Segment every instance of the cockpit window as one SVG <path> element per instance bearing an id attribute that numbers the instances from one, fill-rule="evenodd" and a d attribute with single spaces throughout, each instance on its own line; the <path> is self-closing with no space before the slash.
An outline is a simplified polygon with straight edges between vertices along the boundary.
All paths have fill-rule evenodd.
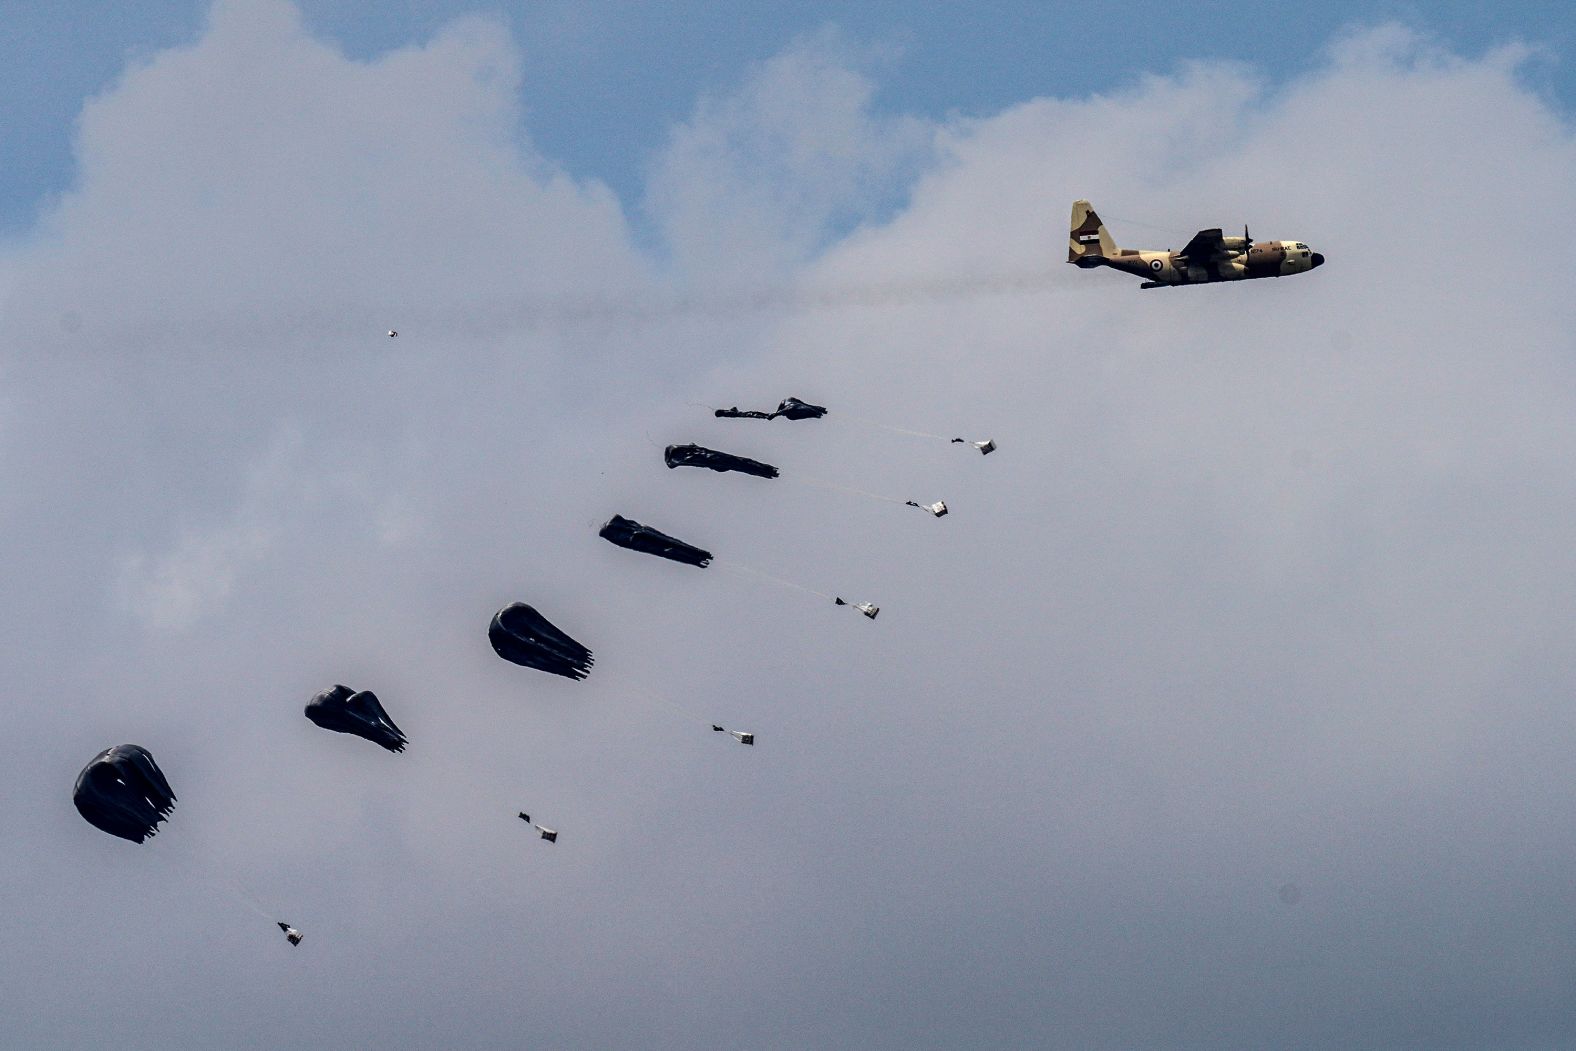
<path id="1" fill-rule="evenodd" d="M 1296 249 L 1305 251 L 1308 250 L 1308 246 L 1303 243 L 1299 242 L 1294 244 Z"/>

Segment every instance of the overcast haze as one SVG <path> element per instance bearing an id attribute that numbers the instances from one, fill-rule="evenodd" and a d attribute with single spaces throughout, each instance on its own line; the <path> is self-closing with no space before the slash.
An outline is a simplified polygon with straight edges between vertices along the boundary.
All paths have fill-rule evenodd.
<path id="1" fill-rule="evenodd" d="M 1465 49 L 1403 24 L 1351 26 L 1287 72 L 1241 58 L 1130 68 L 1115 86 L 951 113 L 880 96 L 903 42 L 829 25 L 784 37 L 603 180 L 537 145 L 519 25 L 481 14 L 426 28 L 412 43 L 352 57 L 284 2 L 225 0 L 191 41 L 139 55 L 77 115 L 71 179 L 0 245 L 0 510 L 5 680 L 5 1045 L 141 1047 L 1564 1047 L 1576 1042 L 1572 667 L 1576 414 L 1568 245 L 1576 241 L 1576 145 L 1543 39 Z M 1141 292 L 1124 276 L 1063 266 L 1068 210 L 1088 196 L 1124 247 L 1177 247 L 1202 226 L 1308 242 L 1329 264 L 1294 280 Z M 97 832 L 73 812 L 69 786 L 84 761 L 121 741 L 149 747 L 180 798 L 168 826 L 140 848 Z M 500 662 L 485 641 L 493 611 L 526 600 L 597 654 L 591 678 L 577 684 Z M 300 709 L 334 682 L 375 691 L 412 743 L 401 756 L 312 726 Z M 612 548 L 595 531 L 615 511 L 712 550 L 705 572 Z M 662 468 L 660 446 L 688 440 L 778 464 L 780 481 Z M 789 394 L 832 407 L 821 422 L 716 421 L 707 406 L 770 407 Z M 945 520 L 805 481 L 950 504 Z M 883 607 L 874 622 L 748 570 Z M 864 422 L 998 441 L 991 457 Z M 519 809 L 560 830 L 553 846 L 530 837 Z M 707 730 L 711 721 L 757 733 L 753 750 Z M 272 920 L 306 933 L 292 950 Z"/>

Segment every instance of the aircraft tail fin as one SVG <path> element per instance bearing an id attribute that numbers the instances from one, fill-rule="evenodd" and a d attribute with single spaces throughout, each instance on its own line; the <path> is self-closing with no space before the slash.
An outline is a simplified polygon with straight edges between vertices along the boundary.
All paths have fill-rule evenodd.
<path id="1" fill-rule="evenodd" d="M 1070 226 L 1068 262 L 1086 267 L 1099 265 L 1100 261 L 1116 254 L 1117 249 L 1114 241 L 1088 200 L 1078 200 L 1073 203 Z"/>

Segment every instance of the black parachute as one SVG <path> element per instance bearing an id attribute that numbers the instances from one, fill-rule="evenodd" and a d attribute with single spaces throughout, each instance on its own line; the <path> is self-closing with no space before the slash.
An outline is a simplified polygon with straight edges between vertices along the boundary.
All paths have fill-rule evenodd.
<path id="1" fill-rule="evenodd" d="M 80 773 L 73 792 L 73 801 L 84 819 L 102 831 L 138 843 L 156 834 L 157 827 L 172 811 L 176 799 L 167 781 L 148 751 L 138 745 L 122 744 L 105 750 L 93 758 Z"/>
<path id="2" fill-rule="evenodd" d="M 392 752 L 402 752 L 408 740 L 386 713 L 375 694 L 369 691 L 356 692 L 343 685 L 335 685 L 329 690 L 316 694 L 305 708 L 305 716 L 316 725 L 333 731 L 355 735 L 373 742 Z"/>
<path id="3" fill-rule="evenodd" d="M 789 397 L 780 402 L 776 411 L 768 412 L 753 410 L 740 410 L 736 407 L 728 409 L 715 409 L 713 415 L 719 418 L 737 418 L 774 419 L 780 417 L 792 420 L 813 419 L 825 416 L 828 410 L 824 407 L 811 404 L 794 397 Z"/>
<path id="4" fill-rule="evenodd" d="M 711 553 L 670 536 L 650 527 L 615 514 L 598 532 L 601 537 L 620 547 L 661 557 L 702 568 L 706 567 L 712 559 Z"/>
<path id="5" fill-rule="evenodd" d="M 500 657 L 517 664 L 577 680 L 586 678 L 594 661 L 591 651 L 556 627 L 531 606 L 517 602 L 502 608 L 490 622 L 488 637 L 495 651 Z"/>
<path id="6" fill-rule="evenodd" d="M 695 466 L 718 472 L 738 472 L 769 479 L 778 477 L 779 471 L 775 466 L 748 458 L 714 450 L 692 444 L 667 446 L 664 453 L 665 464 L 670 469 L 680 466 Z"/>

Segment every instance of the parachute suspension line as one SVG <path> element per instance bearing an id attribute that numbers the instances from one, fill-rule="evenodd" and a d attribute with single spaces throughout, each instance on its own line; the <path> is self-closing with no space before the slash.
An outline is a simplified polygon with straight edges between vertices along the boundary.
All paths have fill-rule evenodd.
<path id="1" fill-rule="evenodd" d="M 236 895 L 256 913 L 266 919 L 275 919 L 266 910 L 256 895 L 248 888 L 246 884 L 237 877 L 229 877 L 229 882 Z"/>
<path id="2" fill-rule="evenodd" d="M 648 703 L 664 711 L 692 729 L 709 725 L 714 731 L 721 729 L 714 721 L 700 718 L 696 711 L 682 709 L 659 694 L 641 693 L 638 699 L 643 703 Z M 751 740 L 741 742 L 753 744 L 753 734 L 746 734 Z M 732 733 L 737 737 L 738 731 L 726 731 Z"/>
<path id="3" fill-rule="evenodd" d="M 870 619 L 875 619 L 879 612 L 879 607 L 869 603 L 852 602 L 784 579 L 773 576 L 755 568 L 735 563 L 720 564 L 724 568 L 737 572 L 744 572 L 789 588 L 800 590 L 824 599 L 829 599 L 839 606 L 850 606 Z"/>
<path id="4" fill-rule="evenodd" d="M 781 578 L 752 567 L 735 562 L 713 562 L 716 566 L 732 572 L 747 574 L 776 584 L 780 586 L 805 592 L 829 601 L 833 601 L 835 596 L 817 590 L 798 583 Z"/>
<path id="5" fill-rule="evenodd" d="M 689 725 L 694 726 L 702 721 L 695 711 L 686 711 L 660 695 L 644 693 L 640 695 L 644 701 L 654 704 Z"/>
<path id="6" fill-rule="evenodd" d="M 951 441 L 949 437 L 944 435 L 890 425 L 874 420 L 845 413 L 839 411 L 838 418 L 843 419 L 896 433 L 918 437 L 931 438 L 943 441 Z"/>
<path id="7" fill-rule="evenodd" d="M 498 766 L 476 767 L 471 771 L 476 776 L 463 780 L 454 780 L 449 789 L 458 794 L 466 809 L 476 812 L 506 810 L 518 804 L 504 801 L 525 794 L 533 789 L 517 776 L 517 766 Z M 454 754 L 442 755 L 429 749 L 401 759 L 403 766 L 426 767 L 427 763 L 437 764 L 427 769 L 452 768 L 452 763 L 461 758 Z M 540 832 L 550 832 L 552 837 L 541 836 L 551 842 L 556 842 L 557 831 L 532 824 Z M 472 860 L 479 863 L 478 855 L 471 853 Z"/>
<path id="8" fill-rule="evenodd" d="M 813 487 L 844 492 L 924 510 L 936 517 L 943 517 L 949 512 L 944 500 L 928 504 L 921 503 L 913 500 L 906 500 L 874 493 L 814 478 L 799 477 L 794 480 Z"/>
<path id="9" fill-rule="evenodd" d="M 208 859 L 200 857 L 186 847 L 185 843 L 176 842 L 155 853 L 161 855 L 161 862 L 173 869 L 179 878 L 203 885 L 227 899 L 232 899 L 266 920 L 276 923 L 277 917 L 270 914 L 256 897 L 237 876 L 217 870 Z"/>
<path id="10" fill-rule="evenodd" d="M 949 437 L 942 434 L 895 426 L 853 415 L 842 413 L 838 418 L 899 434 L 938 440 L 952 444 L 965 444 L 987 455 L 996 449 L 996 443 L 990 438 L 974 441 L 961 437 Z"/>
<path id="11" fill-rule="evenodd" d="M 906 504 L 905 500 L 899 498 L 871 492 L 821 479 L 800 475 L 788 479 L 805 485 L 826 490 L 837 491 L 901 505 Z"/>

